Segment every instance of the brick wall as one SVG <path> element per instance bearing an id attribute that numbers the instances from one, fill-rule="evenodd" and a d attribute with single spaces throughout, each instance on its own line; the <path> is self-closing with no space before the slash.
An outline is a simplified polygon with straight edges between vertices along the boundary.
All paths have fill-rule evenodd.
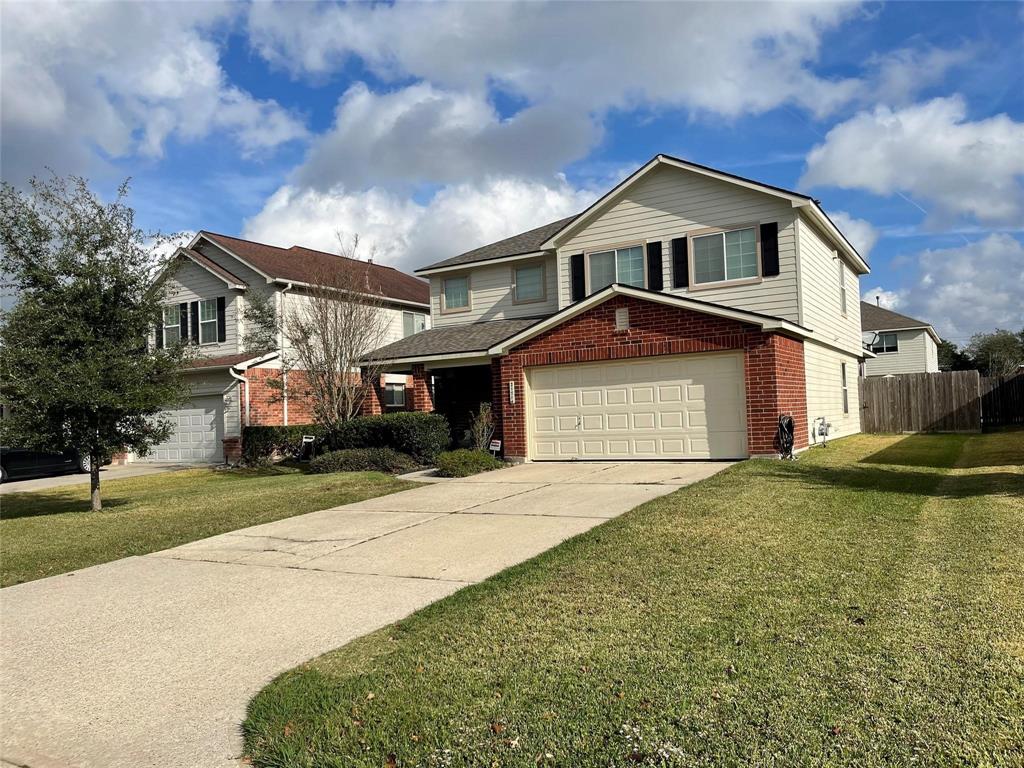
<path id="1" fill-rule="evenodd" d="M 620 295 L 536 337 L 492 363 L 493 406 L 500 419 L 504 452 L 507 458 L 523 458 L 527 454 L 524 391 L 526 367 L 578 363 L 652 356 L 744 350 L 746 371 L 748 450 L 752 456 L 776 453 L 775 436 L 779 414 L 792 413 L 796 426 L 796 448 L 807 446 L 806 401 L 802 343 L 747 324 Z M 629 309 L 630 329 L 615 331 L 615 310 L 624 307 Z M 509 383 L 515 386 L 515 403 L 510 400 Z"/>
<path id="2" fill-rule="evenodd" d="M 245 375 L 249 383 L 249 425 L 278 426 L 284 424 L 284 402 L 281 389 L 268 383 L 272 380 L 280 381 L 282 373 L 279 369 L 265 368 L 254 368 L 248 370 Z M 313 423 L 314 419 L 310 400 L 305 391 L 306 387 L 305 374 L 301 371 L 290 371 L 287 378 L 288 412 L 288 425 L 295 425 Z"/>

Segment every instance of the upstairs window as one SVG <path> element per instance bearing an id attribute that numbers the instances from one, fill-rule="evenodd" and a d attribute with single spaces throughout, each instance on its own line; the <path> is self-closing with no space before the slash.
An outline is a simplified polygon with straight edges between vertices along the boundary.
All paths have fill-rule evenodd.
<path id="1" fill-rule="evenodd" d="M 426 316 L 420 313 L 408 312 L 403 312 L 403 338 L 425 330 L 426 320 Z"/>
<path id="2" fill-rule="evenodd" d="M 525 303 L 543 301 L 546 297 L 546 291 L 545 268 L 543 264 L 535 264 L 513 268 L 513 294 L 515 303 Z"/>
<path id="3" fill-rule="evenodd" d="M 199 340 L 200 344 L 210 344 L 217 343 L 218 339 L 218 328 L 217 299 L 207 299 L 199 302 Z"/>
<path id="4" fill-rule="evenodd" d="M 756 227 L 698 236 L 692 238 L 693 254 L 693 283 L 703 284 L 754 278 L 758 277 L 757 236 Z"/>
<path id="5" fill-rule="evenodd" d="M 614 283 L 629 285 L 641 288 L 645 287 L 644 250 L 638 245 L 589 254 L 589 266 L 590 294 L 598 291 Z"/>
<path id="6" fill-rule="evenodd" d="M 181 317 L 181 312 L 178 305 L 163 307 L 163 342 L 166 347 L 178 343 L 182 340 Z"/>
<path id="7" fill-rule="evenodd" d="M 840 303 L 841 313 L 845 316 L 847 313 L 847 291 L 845 277 L 845 270 L 842 261 L 838 261 L 838 274 L 840 297 Z"/>
<path id="8" fill-rule="evenodd" d="M 470 292 L 468 276 L 445 278 L 442 282 L 442 312 L 451 312 L 468 311 L 470 307 Z"/>
<path id="9" fill-rule="evenodd" d="M 897 333 L 882 333 L 877 335 L 871 346 L 871 351 L 877 354 L 888 353 L 894 353 L 898 352 Z"/>

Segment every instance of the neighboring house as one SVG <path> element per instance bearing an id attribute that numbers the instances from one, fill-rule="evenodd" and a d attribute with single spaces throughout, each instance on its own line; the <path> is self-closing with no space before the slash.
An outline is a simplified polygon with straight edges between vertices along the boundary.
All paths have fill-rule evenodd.
<path id="1" fill-rule="evenodd" d="M 281 376 L 282 333 L 274 350 L 244 350 L 246 304 L 256 292 L 271 299 L 278 318 L 285 318 L 302 302 L 311 283 L 331 268 L 331 261 L 343 257 L 296 246 L 285 249 L 204 231 L 174 254 L 174 269 L 167 272 L 169 301 L 154 340 L 157 346 L 187 339 L 198 346 L 200 356 L 186 372 L 192 398 L 185 408 L 167 412 L 176 427 L 170 439 L 155 449 L 145 460 L 190 463 L 216 463 L 239 458 L 241 426 L 303 424 L 312 421 L 308 403 L 294 394 L 301 371 L 290 372 L 283 391 L 268 386 L 268 379 Z M 367 293 L 381 298 L 389 322 L 387 339 L 398 340 L 429 327 L 429 289 L 426 282 L 387 266 L 365 263 Z M 389 376 L 381 387 L 395 407 L 404 407 L 405 376 Z"/>
<path id="2" fill-rule="evenodd" d="M 582 213 L 419 269 L 429 279 L 433 329 L 377 350 L 389 370 L 412 375 L 416 408 L 435 408 L 459 424 L 484 400 L 491 400 L 504 455 L 512 460 L 733 458 L 776 455 L 779 416 L 793 416 L 797 450 L 809 445 L 812 423 L 819 417 L 831 424 L 832 437 L 859 432 L 858 364 L 862 356 L 858 279 L 869 267 L 813 198 L 659 154 Z M 380 401 L 372 401 L 367 410 L 380 410 Z"/>
<path id="3" fill-rule="evenodd" d="M 940 339 L 932 326 L 927 323 L 866 302 L 860 302 L 861 322 L 864 347 L 874 354 L 863 362 L 864 376 L 879 376 L 905 373 L 938 372 L 938 346 Z"/>

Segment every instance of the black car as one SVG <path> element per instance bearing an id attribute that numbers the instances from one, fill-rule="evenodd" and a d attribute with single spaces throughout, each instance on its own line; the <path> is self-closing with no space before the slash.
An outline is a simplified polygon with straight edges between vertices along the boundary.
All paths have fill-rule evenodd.
<path id="1" fill-rule="evenodd" d="M 52 452 L 16 448 L 0 447 L 0 473 L 3 481 L 77 472 L 89 473 L 91 466 L 90 458 L 86 455 L 80 455 L 78 451 Z"/>

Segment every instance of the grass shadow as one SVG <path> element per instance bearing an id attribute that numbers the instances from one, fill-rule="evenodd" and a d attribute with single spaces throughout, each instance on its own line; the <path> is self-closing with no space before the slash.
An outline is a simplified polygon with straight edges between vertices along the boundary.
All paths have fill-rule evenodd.
<path id="1" fill-rule="evenodd" d="M 71 513 L 84 513 L 90 511 L 90 502 L 88 496 L 83 497 L 70 491 L 49 491 L 45 494 L 27 492 L 23 493 L 19 492 L 4 495 L 0 501 L 0 520 L 5 520 Z M 132 501 L 126 497 L 104 497 L 103 502 L 104 511 L 129 505 Z"/>

